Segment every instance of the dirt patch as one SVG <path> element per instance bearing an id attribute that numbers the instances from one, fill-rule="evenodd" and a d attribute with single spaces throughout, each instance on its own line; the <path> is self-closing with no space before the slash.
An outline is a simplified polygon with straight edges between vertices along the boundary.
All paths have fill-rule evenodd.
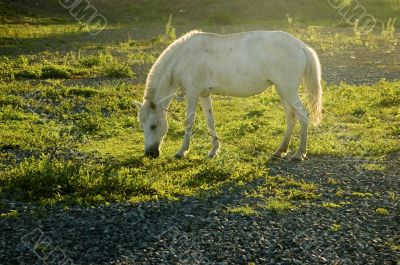
<path id="1" fill-rule="evenodd" d="M 321 52 L 319 53 L 323 70 L 323 79 L 328 83 L 338 84 L 342 82 L 349 84 L 360 85 L 371 85 L 376 83 L 382 79 L 386 79 L 388 81 L 395 81 L 400 80 L 400 49 L 389 48 L 380 50 L 372 50 L 365 48 L 357 48 L 355 47 L 351 49 L 352 50 L 333 53 L 325 52 Z"/>

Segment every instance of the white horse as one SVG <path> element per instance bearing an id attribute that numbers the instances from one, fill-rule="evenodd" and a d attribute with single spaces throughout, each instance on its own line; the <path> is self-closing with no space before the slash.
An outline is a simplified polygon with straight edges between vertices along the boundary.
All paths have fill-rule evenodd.
<path id="1" fill-rule="evenodd" d="M 211 98 L 211 94 L 241 97 L 248 97 L 262 92 L 271 85 L 275 85 L 286 113 L 287 127 L 283 141 L 273 156 L 281 159 L 287 154 L 290 141 L 296 121 L 298 119 L 301 126 L 299 149 L 291 159 L 302 161 L 306 155 L 309 114 L 306 108 L 300 100 L 298 89 L 302 81 L 308 98 L 310 115 L 314 124 L 318 124 L 322 117 L 322 102 L 321 69 L 318 57 L 315 51 L 296 38 L 287 33 L 276 31 L 258 31 L 227 35 L 221 35 L 192 31 L 175 41 L 162 53 L 153 66 L 147 78 L 146 89 L 143 104 L 135 102 L 140 109 L 138 118 L 144 131 L 145 145 L 145 155 L 153 157 L 158 157 L 160 153 L 159 148 L 168 130 L 167 115 L 168 108 L 178 88 L 184 89 L 187 99 L 186 127 L 183 143 L 176 156 L 183 157 L 188 151 L 194 123 L 196 104 L 200 101 L 212 139 L 212 148 L 208 156 L 213 157 L 218 153 L 220 146 L 219 140 L 215 129 Z"/>

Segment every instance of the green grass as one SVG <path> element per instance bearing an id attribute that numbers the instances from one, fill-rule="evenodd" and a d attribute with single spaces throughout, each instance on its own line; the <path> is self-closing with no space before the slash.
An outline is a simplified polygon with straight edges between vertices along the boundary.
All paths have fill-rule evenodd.
<path id="1" fill-rule="evenodd" d="M 354 197 L 365 198 L 369 198 L 373 196 L 373 194 L 368 192 L 353 192 L 350 194 Z"/>
<path id="2" fill-rule="evenodd" d="M 11 57 L 0 57 L 0 77 L 11 80 L 18 79 L 72 79 L 86 77 L 100 77 L 123 78 L 134 78 L 134 74 L 131 67 L 136 65 L 145 64 L 150 64 L 155 61 L 155 57 L 150 53 L 145 54 L 141 53 L 133 53 L 125 59 L 118 58 L 118 54 L 114 50 L 114 56 L 112 53 L 111 47 L 108 51 L 100 51 L 95 54 L 90 54 L 89 50 L 85 53 L 80 51 L 67 53 L 60 56 L 56 54 L 46 53 L 40 53 L 36 55 L 21 55 L 15 59 Z M 143 45 L 139 48 L 131 50 L 135 51 L 143 48 Z M 122 50 L 124 44 L 119 45 Z"/>
<path id="3" fill-rule="evenodd" d="M 125 65 L 117 63 L 112 63 L 112 64 L 106 67 L 105 70 L 105 74 L 107 77 L 118 78 L 122 78 L 127 77 L 125 78 L 133 77 L 133 72 L 129 65 Z"/>
<path id="4" fill-rule="evenodd" d="M 62 67 L 51 65 L 47 66 L 43 66 L 42 68 L 35 68 L 33 67 L 26 70 L 19 71 L 16 75 L 16 77 L 26 78 L 30 78 L 34 79 L 36 78 L 49 79 L 53 79 L 62 78 L 60 79 L 70 78 L 73 69 L 69 69 L 65 67 Z"/>
<path id="5" fill-rule="evenodd" d="M 218 158 L 211 160 L 206 157 L 210 145 L 205 122 L 199 109 L 191 152 L 188 159 L 178 160 L 172 158 L 182 142 L 184 124 L 169 117 L 170 130 L 164 144 L 161 158 L 153 161 L 143 157 L 143 137 L 136 118 L 137 110 L 132 101 L 142 99 L 147 72 L 162 50 L 181 32 L 195 28 L 224 33 L 253 29 L 286 29 L 322 53 L 336 54 L 353 48 L 368 51 L 396 49 L 397 36 L 391 36 L 392 25 L 367 36 L 359 36 L 343 27 L 343 22 L 326 3 L 311 1 L 310 6 L 318 11 L 311 17 L 303 4 L 293 0 L 292 13 L 279 1 L 270 2 L 255 0 L 251 4 L 238 1 L 229 2 L 219 1 L 199 1 L 185 2 L 174 0 L 168 5 L 161 5 L 159 0 L 130 2 L 126 5 L 118 5 L 113 9 L 107 1 L 92 1 L 111 20 L 107 30 L 94 38 L 90 37 L 88 30 L 62 14 L 57 2 L 51 1 L 44 7 L 38 8 L 16 4 L 2 8 L 0 31 L 0 40 L 5 52 L 0 58 L 0 194 L 42 203 L 105 204 L 111 202 L 145 200 L 199 195 L 206 191 L 218 192 L 229 186 L 245 186 L 255 180 L 263 179 L 267 184 L 247 192 L 247 196 L 257 198 L 271 198 L 264 206 L 275 212 L 285 212 L 319 200 L 322 192 L 318 185 L 300 180 L 295 176 L 270 176 L 265 168 L 265 164 L 283 136 L 286 127 L 283 110 L 276 92 L 271 89 L 262 94 L 246 99 L 214 97 L 216 127 L 222 142 L 222 151 Z M 320 127 L 310 128 L 309 157 L 325 156 L 336 158 L 360 157 L 379 161 L 400 150 L 398 139 L 400 132 L 400 103 L 399 82 L 382 81 L 372 86 L 324 85 L 324 121 Z M 363 1 L 371 12 L 380 11 L 380 21 L 386 23 L 400 7 L 395 1 L 385 0 L 385 9 L 370 0 Z M 184 119 L 184 104 L 174 101 L 170 109 L 173 115 Z M 138 40 L 131 29 L 136 26 L 144 28 L 150 32 L 146 40 Z M 256 207 L 248 206 L 231 210 L 243 215 Z M 371 197 L 366 193 L 352 193 L 354 197 Z M 330 185 L 339 185 L 340 180 L 328 179 Z M 384 170 L 380 167 L 368 165 L 367 170 Z M 292 149 L 298 145 L 297 136 L 292 143 Z M 184 11 L 175 14 L 176 6 Z M 395 201 L 397 194 L 387 195 Z M 288 26 L 287 13 L 292 19 Z M 165 26 L 171 15 L 173 19 Z"/>
<path id="6" fill-rule="evenodd" d="M 291 0 L 286 0 L 286 3 L 279 0 L 261 1 L 263 0 L 252 0 L 244 2 L 239 0 L 226 1 L 218 0 L 194 0 L 189 2 L 181 0 L 170 0 L 167 6 L 162 0 L 133 1 L 121 0 L 117 6 L 109 1 L 96 0 L 89 2 L 97 8 L 99 12 L 105 15 L 111 24 L 124 23 L 143 23 L 151 21 L 158 21 L 162 20 L 167 21 L 171 13 L 181 22 L 192 20 L 196 20 L 204 23 L 210 23 L 225 24 L 250 20 L 286 20 L 286 14 L 290 14 L 297 23 L 302 23 L 312 21 L 322 22 L 327 21 L 331 23 L 335 21 L 340 21 L 340 17 L 335 10 L 326 1 L 310 0 L 305 4 L 299 1 Z M 38 5 L 33 5 L 29 3 L 4 4 L 2 7 L 2 20 L 5 22 L 18 22 L 35 24 L 40 23 L 68 23 L 72 20 L 58 3 L 50 0 L 44 0 Z M 372 15 L 378 16 L 379 21 L 387 21 L 388 18 L 397 16 L 400 10 L 400 6 L 397 0 L 358 0 Z"/>
<path id="7" fill-rule="evenodd" d="M 192 149 L 189 159 L 175 160 L 172 156 L 180 146 L 183 125 L 170 119 L 171 128 L 164 145 L 162 157 L 156 161 L 142 158 L 143 136 L 135 117 L 137 110 L 131 101 L 140 99 L 144 85 L 132 86 L 121 83 L 105 83 L 97 87 L 67 85 L 57 80 L 36 84 L 22 79 L 0 83 L 0 112 L 2 136 L 1 191 L 18 195 L 22 199 L 52 201 L 99 202 L 148 199 L 166 197 L 171 198 L 181 195 L 193 195 L 204 190 L 217 189 L 228 183 L 248 182 L 255 178 L 266 177 L 271 185 L 254 192 L 251 196 L 263 196 L 268 193 L 279 200 L 291 202 L 315 200 L 319 198 L 318 187 L 314 184 L 283 177 L 271 177 L 262 167 L 280 140 L 285 127 L 283 111 L 279 105 L 277 96 L 273 90 L 246 100 L 246 104 L 239 109 L 237 103 L 240 99 L 221 100 L 217 97 L 214 104 L 218 132 L 224 143 L 221 156 L 213 160 L 205 159 L 209 146 L 204 119 L 197 119 L 197 132 L 194 136 Z M 374 86 L 326 86 L 325 91 L 325 119 L 321 127 L 310 129 L 309 156 L 353 156 L 363 155 L 375 159 L 384 159 L 386 155 L 399 150 L 398 138 L 399 112 L 397 105 L 399 83 L 380 82 Z M 184 116 L 184 105 L 174 102 L 171 107 L 177 116 Z M 355 117 L 352 112 L 355 106 L 365 110 L 365 115 Z M 352 192 L 351 196 L 365 198 L 374 196 L 370 193 Z M 14 151 L 34 156 L 21 162 Z M 343 141 L 356 134 L 359 142 L 349 141 L 343 149 Z M 262 114 L 254 118 L 252 114 L 256 108 Z M 361 88 L 365 92 L 362 96 L 357 93 Z M 360 143 L 364 147 L 364 151 L 357 148 Z M 257 126 L 254 125 L 253 119 L 257 119 Z M 295 138 L 294 146 L 298 144 Z"/>
<path id="8" fill-rule="evenodd" d="M 376 214 L 383 216 L 387 216 L 390 215 L 389 211 L 387 209 L 383 208 L 378 208 L 375 210 Z"/>
<path id="9" fill-rule="evenodd" d="M 163 42 L 173 40 L 178 35 L 195 28 L 221 33 L 227 33 L 257 29 L 272 30 L 276 29 L 288 31 L 312 46 L 324 51 L 335 52 L 349 49 L 355 46 L 378 50 L 383 42 L 391 49 L 395 49 L 398 41 L 395 33 L 400 21 L 395 19 L 400 9 L 400 4 L 393 0 L 386 0 L 378 2 L 374 0 L 364 0 L 360 1 L 370 13 L 376 17 L 378 22 L 374 33 L 364 36 L 353 32 L 353 25 L 347 24 L 334 8 L 330 7 L 327 1 L 309 0 L 306 5 L 298 1 L 291 0 L 287 3 L 277 0 L 268 1 L 254 0 L 246 3 L 238 0 L 230 1 L 190 1 L 174 0 L 165 5 L 161 0 L 143 1 L 134 2 L 126 0 L 121 1 L 116 5 L 100 0 L 95 0 L 91 2 L 101 14 L 105 15 L 109 23 L 105 31 L 94 38 L 88 34 L 95 26 L 87 27 L 83 24 L 76 21 L 63 9 L 57 1 L 43 0 L 37 5 L 4 3 L 3 10 L 0 14 L 0 21 L 5 21 L 0 26 L 0 40 L 4 46 L 4 54 L 30 54 L 34 51 L 51 53 L 60 50 L 60 46 L 75 51 L 82 49 L 96 50 L 96 47 L 109 49 L 125 41 L 125 47 L 134 46 L 136 35 L 133 28 L 141 28 L 145 32 L 144 37 L 152 36 L 154 40 Z M 79 58 L 85 68 L 90 68 L 99 64 L 97 59 L 92 60 Z M 128 78 L 131 74 L 124 68 L 117 71 Z M 142 34 L 137 35 L 142 38 Z"/>
<path id="10" fill-rule="evenodd" d="M 256 210 L 249 206 L 238 206 L 240 207 L 236 207 L 228 208 L 227 212 L 231 214 L 237 214 L 247 216 L 257 215 L 259 213 Z"/>
<path id="11" fill-rule="evenodd" d="M 400 244 L 395 242 L 389 242 L 385 244 L 387 246 L 393 250 L 394 251 L 400 252 Z"/>
<path id="12" fill-rule="evenodd" d="M 330 202 L 325 202 L 321 205 L 325 208 L 334 208 L 332 209 L 336 208 L 340 208 L 341 206 L 342 205 Z"/>
<path id="13" fill-rule="evenodd" d="M 339 224 L 333 224 L 331 227 L 331 231 L 333 232 L 337 232 L 341 230 L 341 225 Z"/>
<path id="14" fill-rule="evenodd" d="M 266 201 L 265 208 L 270 211 L 279 214 L 281 214 L 295 209 L 295 206 L 289 201 L 283 200 L 281 199 L 271 198 Z"/>
<path id="15" fill-rule="evenodd" d="M 5 218 L 18 219 L 19 217 L 19 215 L 17 211 L 16 210 L 12 210 L 6 213 L 0 213 L 0 218 Z"/>

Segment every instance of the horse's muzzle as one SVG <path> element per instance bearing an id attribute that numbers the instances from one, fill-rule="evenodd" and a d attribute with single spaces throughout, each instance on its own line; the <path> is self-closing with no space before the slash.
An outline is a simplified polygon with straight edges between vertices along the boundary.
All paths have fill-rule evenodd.
<path id="1" fill-rule="evenodd" d="M 160 144 L 155 144 L 149 147 L 150 148 L 145 149 L 145 156 L 152 158 L 158 158 L 160 156 L 159 145 Z"/>

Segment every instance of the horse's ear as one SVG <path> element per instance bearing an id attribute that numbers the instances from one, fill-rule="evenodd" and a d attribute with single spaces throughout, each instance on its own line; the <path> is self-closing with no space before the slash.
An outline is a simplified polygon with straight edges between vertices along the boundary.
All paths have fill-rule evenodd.
<path id="1" fill-rule="evenodd" d="M 137 101 L 133 101 L 134 105 L 138 108 L 140 109 L 142 106 L 142 104 L 141 103 Z"/>
<path id="2" fill-rule="evenodd" d="M 151 105 L 149 105 L 151 110 L 154 111 L 156 111 L 157 107 L 155 103 L 152 101 L 151 100 L 149 104 Z"/>

